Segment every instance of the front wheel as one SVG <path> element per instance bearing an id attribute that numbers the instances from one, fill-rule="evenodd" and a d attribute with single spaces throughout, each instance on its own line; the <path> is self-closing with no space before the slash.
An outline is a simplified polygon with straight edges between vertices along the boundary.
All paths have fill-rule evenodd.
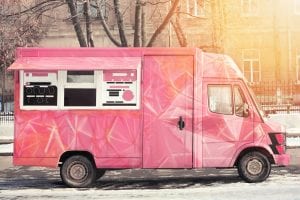
<path id="1" fill-rule="evenodd" d="M 261 182 L 267 179 L 270 173 L 271 169 L 271 164 L 269 160 L 266 156 L 259 152 L 250 152 L 241 157 L 238 163 L 238 170 L 239 176 L 247 182 L 251 183 L 260 182 Z"/>
<path id="2" fill-rule="evenodd" d="M 87 158 L 83 156 L 77 155 L 76 156 L 72 156 L 67 159 L 62 165 L 60 170 L 60 174 L 63 182 L 68 186 L 77 188 L 88 187 L 93 184 L 96 179 L 96 170 L 94 164 Z"/>

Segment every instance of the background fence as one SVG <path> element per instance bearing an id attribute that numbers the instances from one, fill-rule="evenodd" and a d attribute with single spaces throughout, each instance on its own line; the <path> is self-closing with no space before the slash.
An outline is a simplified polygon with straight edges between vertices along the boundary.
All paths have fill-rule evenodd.
<path id="1" fill-rule="evenodd" d="M 13 121 L 14 119 L 14 113 L 12 112 L 0 112 L 0 123 L 9 123 Z"/>
<path id="2" fill-rule="evenodd" d="M 283 113 L 300 113 L 300 85 L 294 82 L 290 81 L 285 82 L 281 81 L 275 81 L 273 82 L 261 82 L 257 84 L 250 85 L 254 92 L 256 96 L 258 101 L 262 106 L 263 110 L 268 114 Z"/>
<path id="3" fill-rule="evenodd" d="M 8 123 L 13 121 L 14 119 L 14 96 L 12 95 L 0 95 L 0 123 Z"/>

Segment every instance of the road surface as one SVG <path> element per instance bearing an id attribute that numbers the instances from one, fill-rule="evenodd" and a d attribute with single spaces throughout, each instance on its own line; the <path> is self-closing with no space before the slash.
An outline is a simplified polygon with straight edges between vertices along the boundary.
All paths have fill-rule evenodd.
<path id="1" fill-rule="evenodd" d="M 66 188 L 61 181 L 58 169 L 52 169 L 36 167 L 10 167 L 0 171 L 0 199 L 62 199 L 67 200 L 82 199 L 98 199 L 121 200 L 133 199 L 136 200 L 153 200 L 170 199 L 174 200 L 181 199 L 197 199 L 201 200 L 212 199 L 226 199 L 230 200 L 241 199 L 261 200 L 270 199 L 292 200 L 300 199 L 300 167 L 293 166 L 286 168 L 277 168 L 273 169 L 270 177 L 265 182 L 253 184 L 246 183 L 237 176 L 237 172 L 233 169 L 219 170 L 212 169 L 206 170 L 126 170 L 110 171 L 91 188 L 85 189 L 80 189 Z M 5 162 L 3 157 L 1 161 Z"/>

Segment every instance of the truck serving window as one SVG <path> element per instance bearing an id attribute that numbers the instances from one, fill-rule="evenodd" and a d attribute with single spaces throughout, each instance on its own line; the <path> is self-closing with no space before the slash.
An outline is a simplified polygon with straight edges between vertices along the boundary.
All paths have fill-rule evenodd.
<path id="1" fill-rule="evenodd" d="M 230 85 L 208 85 L 208 98 L 209 108 L 211 112 L 216 113 L 229 115 L 233 114 L 232 90 Z"/>
<path id="2" fill-rule="evenodd" d="M 57 97 L 58 93 L 57 86 L 57 72 L 53 72 L 31 71 L 20 71 L 21 99 L 21 107 L 25 108 L 52 107 L 57 107 Z"/>
<path id="3" fill-rule="evenodd" d="M 65 76 L 63 76 L 65 81 L 64 88 L 64 106 L 67 107 L 95 107 L 96 105 L 96 87 L 95 80 L 94 75 L 95 77 L 94 71 L 66 71 L 68 72 L 64 72 Z"/>
<path id="4" fill-rule="evenodd" d="M 67 83 L 94 83 L 94 71 L 67 71 Z"/>

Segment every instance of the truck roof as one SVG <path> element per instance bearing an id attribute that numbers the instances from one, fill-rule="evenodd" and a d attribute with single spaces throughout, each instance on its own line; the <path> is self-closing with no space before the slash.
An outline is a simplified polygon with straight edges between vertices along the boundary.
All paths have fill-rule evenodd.
<path id="1" fill-rule="evenodd" d="M 221 54 L 207 53 L 197 48 L 153 48 L 18 48 L 16 55 L 17 59 L 7 70 L 87 70 L 116 69 L 125 64 L 127 69 L 132 69 L 141 64 L 142 58 L 144 56 L 195 56 L 195 63 L 197 63 L 198 69 L 203 77 L 230 78 L 243 78 L 243 75 L 238 67 L 229 56 Z"/>

